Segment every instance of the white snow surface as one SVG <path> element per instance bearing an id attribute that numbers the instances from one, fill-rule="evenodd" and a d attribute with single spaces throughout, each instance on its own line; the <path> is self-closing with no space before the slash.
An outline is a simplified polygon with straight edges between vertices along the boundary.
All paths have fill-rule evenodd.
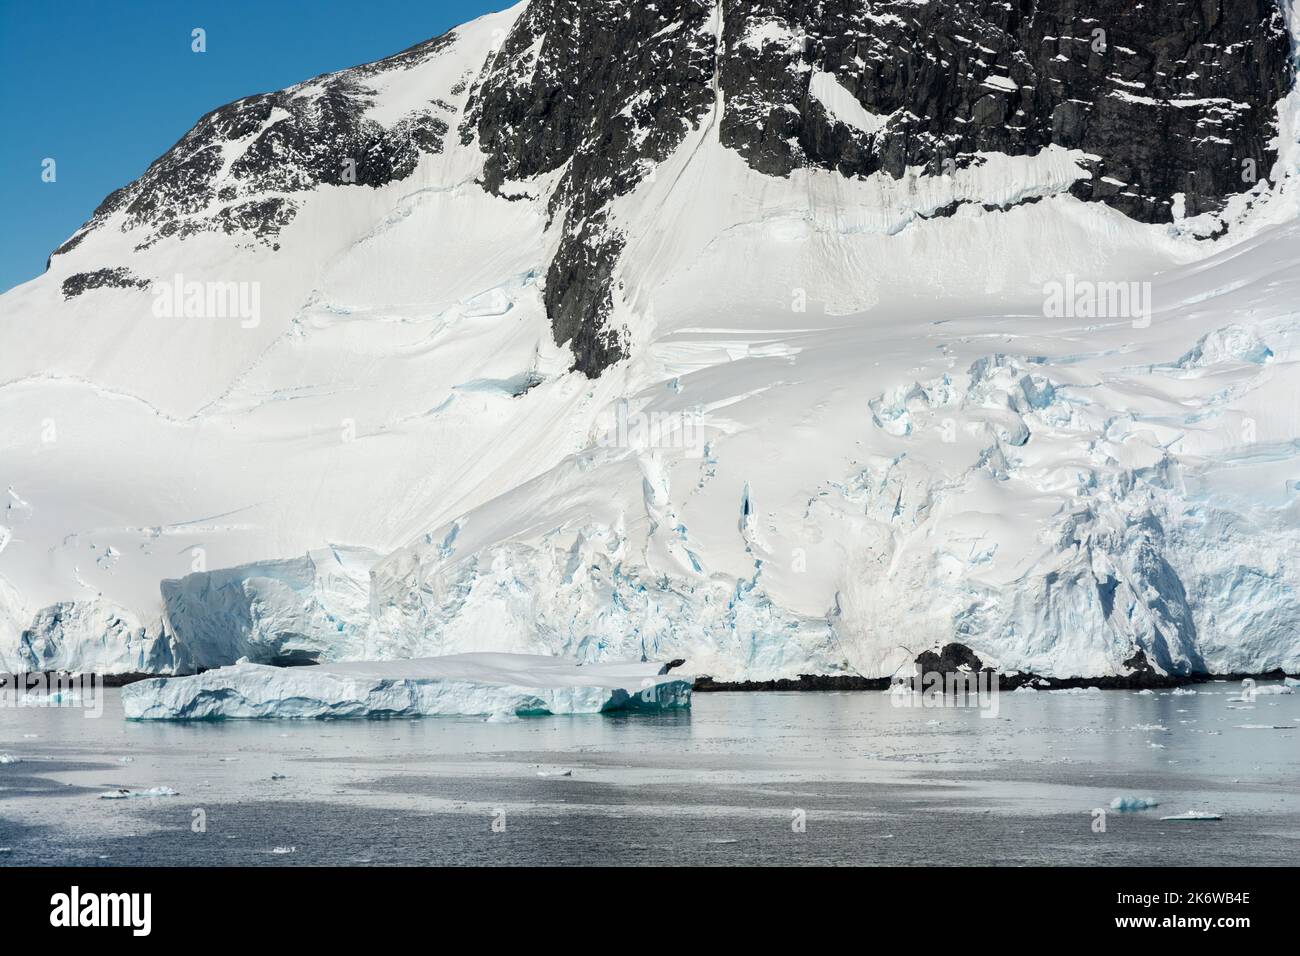
<path id="1" fill-rule="evenodd" d="M 537 655 L 481 653 L 398 661 L 371 661 L 298 667 L 275 667 L 244 662 L 191 676 L 154 678 L 129 684 L 121 693 L 127 719 L 361 718 L 365 717 L 486 716 L 500 719 L 549 714 L 586 714 L 617 710 L 655 711 L 689 707 L 692 678 L 679 672 L 660 675 L 661 664 L 617 662 L 588 664 Z"/>
<path id="2" fill-rule="evenodd" d="M 824 107 L 830 118 L 864 133 L 874 133 L 886 125 L 888 117 L 871 113 L 863 107 L 852 93 L 841 84 L 834 74 L 826 71 L 814 71 L 810 79 L 809 93 Z"/>
<path id="3" fill-rule="evenodd" d="M 949 175 L 849 179 L 822 169 L 769 178 L 720 145 L 714 115 L 610 214 L 625 240 L 614 315 L 631 356 L 593 381 L 568 371 L 569 351 L 553 342 L 539 289 L 559 228 L 546 229 L 550 174 L 503 200 L 477 186 L 484 155 L 453 132 L 410 178 L 379 188 L 323 187 L 308 195 L 274 250 L 242 237 L 207 232 L 133 251 L 141 236 L 107 223 L 0 304 L 0 667 L 171 674 L 250 661 L 399 659 L 477 652 L 542 654 L 585 661 L 680 657 L 718 679 L 893 673 L 925 649 L 960 640 L 991 665 L 1059 677 L 1116 674 L 1139 648 L 1161 672 L 1300 670 L 1300 298 L 1296 94 L 1279 106 L 1281 155 L 1271 180 L 1230 206 L 1227 237 L 1198 241 L 1191 221 L 1150 227 L 1069 195 L 1082 155 L 1054 148 L 1032 157 L 993 156 Z M 154 317 L 146 290 L 98 289 L 64 301 L 59 286 L 68 275 L 117 264 L 144 278 L 260 282 L 261 320 Z M 440 97 L 460 112 L 494 42 L 520 8 L 469 23 L 437 56 L 376 83 L 376 111 L 402 112 L 411 96 Z M 1150 283 L 1150 321 L 1121 316 L 1044 316 L 1045 285 L 1067 280 Z M 253 701 L 330 670 L 235 668 Z M 699 424 L 699 443 L 677 441 L 682 429 L 619 428 L 626 416 Z M 407 707 L 439 706 L 436 693 L 393 681 Z M 389 688 L 382 676 L 328 678 Z M 840 118 L 862 124 L 828 87 Z M 952 217 L 926 218 L 957 201 Z"/>

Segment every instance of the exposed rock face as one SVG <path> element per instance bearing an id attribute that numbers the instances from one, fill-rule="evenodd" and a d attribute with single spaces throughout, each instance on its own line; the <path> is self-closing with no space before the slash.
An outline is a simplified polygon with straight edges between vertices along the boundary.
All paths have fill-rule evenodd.
<path id="1" fill-rule="evenodd" d="M 754 168 L 780 176 L 803 164 L 832 168 L 850 177 L 883 170 L 898 179 L 918 165 L 929 174 L 943 173 L 945 159 L 964 166 L 977 151 L 1030 155 L 1051 144 L 1093 154 L 1093 178 L 1076 184 L 1076 196 L 1102 201 L 1143 222 L 1169 221 L 1174 194 L 1185 193 L 1187 215 L 1220 208 L 1226 195 L 1244 190 L 1243 161 L 1250 159 L 1261 176 L 1276 157 L 1268 145 L 1276 129 L 1275 104 L 1291 86 L 1289 43 L 1281 13 L 1271 0 L 1184 5 L 1077 2 L 1073 0 L 938 0 L 928 3 L 872 3 L 855 0 L 779 3 L 768 0 L 732 0 L 727 7 L 722 83 L 727 105 L 720 129 L 723 143 L 740 151 Z M 881 126 L 871 133 L 836 120 L 810 90 L 818 73 L 829 73 Z"/>
<path id="2" fill-rule="evenodd" d="M 970 648 L 958 643 L 948 643 L 937 653 L 932 650 L 925 651 L 918 655 L 915 662 L 918 674 L 928 673 L 951 674 L 965 670 L 976 673 L 984 668 L 983 662 Z"/>
<path id="3" fill-rule="evenodd" d="M 450 34 L 420 44 L 385 60 L 319 78 L 282 91 L 243 98 L 208 113 L 137 181 L 110 194 L 81 229 L 53 254 L 69 252 L 89 232 L 122 210 L 124 231 L 143 227 L 147 235 L 135 248 L 143 249 L 168 236 L 183 238 L 205 230 L 250 235 L 269 242 L 298 212 L 294 201 L 280 194 L 302 192 L 320 185 L 375 186 L 408 177 L 416 168 L 421 153 L 440 153 L 453 108 L 437 99 L 386 127 L 365 115 L 374 98 L 366 80 L 384 71 L 403 68 L 437 54 L 450 40 Z"/>
<path id="4" fill-rule="evenodd" d="M 124 267 L 107 267 L 90 272 L 77 273 L 64 280 L 61 287 L 65 299 L 75 297 L 87 291 L 99 288 L 148 288 L 148 281 L 137 277 Z"/>
<path id="5" fill-rule="evenodd" d="M 509 195 L 511 182 L 567 166 L 550 203 L 564 233 L 547 275 L 546 301 L 557 341 L 571 341 L 575 366 L 593 377 L 623 354 L 619 330 L 609 324 L 621 238 L 604 211 L 609 199 L 628 191 L 701 122 L 717 120 L 722 144 L 737 150 L 755 170 L 783 177 L 802 165 L 835 169 L 847 177 L 883 172 L 900 179 L 914 166 L 931 175 L 979 161 L 977 152 L 1032 154 L 1052 144 L 1090 153 L 1093 177 L 1075 184 L 1075 196 L 1105 203 L 1143 222 L 1170 221 L 1178 193 L 1188 216 L 1215 209 L 1271 166 L 1276 103 L 1291 86 L 1289 44 L 1281 15 L 1272 0 L 1195 6 L 972 0 L 915 2 L 726 0 L 625 7 L 582 0 L 536 0 L 516 24 L 473 97 L 461 136 L 476 132 L 487 157 L 484 186 Z M 829 81 L 833 100 L 846 97 L 870 118 L 868 124 L 845 122 L 818 95 Z"/>
<path id="6" fill-rule="evenodd" d="M 1050 145 L 1084 151 L 1093 176 L 1073 185 L 1072 193 L 1150 223 L 1214 210 L 1270 170 L 1276 104 L 1292 84 L 1288 36 L 1276 0 L 1202 0 L 1194 4 L 1013 0 L 669 0 L 652 5 L 588 0 L 532 0 L 483 63 L 462 114 L 432 93 L 426 107 L 385 125 L 367 117 L 373 77 L 423 61 L 456 41 L 455 31 L 383 61 L 318 79 L 282 92 L 246 98 L 212 112 L 132 185 L 111 194 L 62 253 L 120 209 L 125 228 L 148 227 L 142 248 L 162 238 L 218 230 L 271 242 L 297 211 L 291 195 L 321 185 L 378 185 L 410 176 L 423 153 L 439 153 L 451 125 L 485 154 L 481 185 L 493 194 L 518 199 L 545 182 L 551 227 L 559 231 L 543 294 L 556 341 L 571 343 L 574 367 L 593 377 L 626 354 L 626 334 L 614 317 L 624 236 L 609 210 L 610 201 L 631 191 L 690 135 L 717 125 L 719 139 L 760 172 L 782 177 L 803 166 L 838 170 L 845 177 L 935 175 L 982 161 L 978 153 L 1034 154 Z"/>
<path id="7" fill-rule="evenodd" d="M 571 341 L 575 367 L 593 377 L 624 354 L 618 329 L 609 328 L 615 266 L 624 243 L 604 210 L 610 200 L 631 190 L 697 126 L 717 99 L 711 86 L 716 65 L 714 25 L 719 11 L 706 0 L 673 0 L 655 5 L 595 3 L 590 0 L 535 0 L 518 20 L 472 95 L 461 134 L 465 142 L 476 136 L 486 155 L 483 183 L 490 191 L 509 196 L 512 183 L 565 167 L 549 203 L 550 216 L 561 232 L 559 248 L 548 269 L 545 298 L 557 342 Z"/>

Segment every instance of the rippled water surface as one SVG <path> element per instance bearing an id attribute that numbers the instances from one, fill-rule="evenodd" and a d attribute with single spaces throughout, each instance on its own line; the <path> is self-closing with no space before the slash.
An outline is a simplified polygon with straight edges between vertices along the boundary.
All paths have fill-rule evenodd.
<path id="1" fill-rule="evenodd" d="M 896 707 L 885 693 L 697 693 L 690 712 L 660 715 L 535 718 L 503 724 L 470 719 L 317 722 L 131 723 L 122 719 L 118 692 L 110 690 L 102 718 L 88 720 L 78 708 L 27 707 L 0 709 L 0 864 L 588 864 L 615 863 L 782 864 L 1295 864 L 1300 848 L 1300 694 L 1261 696 L 1247 703 L 1233 684 L 1211 683 L 1194 693 L 1001 694 L 995 718 L 969 708 Z M 1154 797 L 1157 809 L 1122 814 L 1108 809 L 1115 796 Z M 101 792 L 174 789 L 176 796 L 100 799 Z M 1219 813 L 1219 821 L 1169 822 L 1159 818 L 1192 810 Z"/>

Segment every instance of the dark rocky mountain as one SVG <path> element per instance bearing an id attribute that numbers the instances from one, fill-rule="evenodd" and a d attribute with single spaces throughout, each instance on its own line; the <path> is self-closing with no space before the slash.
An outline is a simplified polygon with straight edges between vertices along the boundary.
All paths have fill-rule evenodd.
<path id="1" fill-rule="evenodd" d="M 455 35 L 447 33 L 380 62 L 321 77 L 290 89 L 240 99 L 208 113 L 136 181 L 108 195 L 89 221 L 53 254 L 70 252 L 87 234 L 121 211 L 123 232 L 140 227 L 147 231 L 136 250 L 148 248 L 159 240 L 213 230 L 256 237 L 269 243 L 298 211 L 291 195 L 323 185 L 376 186 L 405 178 L 414 171 L 422 153 L 440 153 L 453 107 L 432 97 L 426 109 L 415 111 L 388 128 L 365 116 L 375 97 L 364 81 L 387 70 L 402 69 L 432 57 L 451 43 Z M 226 162 L 227 145 L 241 145 L 241 149 Z"/>
<path id="2" fill-rule="evenodd" d="M 209 229 L 271 241 L 295 213 L 294 195 L 322 184 L 376 186 L 411 175 L 422 154 L 439 152 L 451 130 L 484 153 L 482 188 L 510 199 L 530 195 L 530 179 L 562 170 L 547 203 L 559 245 L 547 268 L 544 297 L 557 342 L 571 342 L 575 367 L 593 378 L 624 355 L 623 335 L 610 321 L 623 236 L 607 212 L 611 200 L 630 191 L 693 132 L 715 123 L 720 141 L 758 171 L 778 177 L 809 165 L 857 178 L 882 172 L 898 179 L 919 166 L 929 176 L 981 161 L 978 153 L 1034 154 L 1050 145 L 1085 151 L 1092 175 L 1071 189 L 1082 200 L 1102 202 L 1143 223 L 1170 222 L 1180 194 L 1186 216 L 1219 210 L 1229 195 L 1250 188 L 1249 166 L 1264 177 L 1274 158 L 1275 106 L 1292 85 L 1289 37 L 1275 0 L 1207 0 L 1134 4 L 1117 0 L 664 0 L 652 5 L 590 0 L 532 0 L 468 84 L 469 96 L 462 112 L 430 90 L 428 105 L 387 126 L 368 118 L 372 77 L 436 55 L 456 40 L 455 31 L 383 61 L 318 79 L 302 88 L 243 99 L 210 113 L 135 183 L 111 195 L 60 253 L 121 210 L 123 229 L 143 228 L 140 246 Z M 813 76 L 827 73 L 881 124 L 868 132 L 837 120 L 809 90 Z M 223 143 L 245 142 L 238 159 L 226 165 Z M 355 176 L 345 176 L 343 159 L 355 159 Z"/>

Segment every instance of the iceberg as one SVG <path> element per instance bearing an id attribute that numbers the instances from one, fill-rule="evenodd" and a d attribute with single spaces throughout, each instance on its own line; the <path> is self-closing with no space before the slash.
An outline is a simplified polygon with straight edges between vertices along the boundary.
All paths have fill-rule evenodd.
<path id="1" fill-rule="evenodd" d="M 364 718 L 436 716 L 484 716 L 492 718 L 627 711 L 662 711 L 689 707 L 693 680 L 689 675 L 662 673 L 663 665 L 653 662 L 580 663 L 571 659 L 522 654 L 472 653 L 409 660 L 353 662 L 281 668 L 246 661 L 191 676 L 147 679 L 124 687 L 122 697 L 125 716 L 133 720 L 181 720 L 284 718 Z"/>
<path id="2" fill-rule="evenodd" d="M 1157 807 L 1159 802 L 1153 798 L 1147 797 L 1120 796 L 1113 799 L 1110 805 L 1111 809 L 1123 812 L 1134 812 Z"/>
<path id="3" fill-rule="evenodd" d="M 158 786 L 143 790 L 135 791 L 125 788 L 104 792 L 99 795 L 99 799 L 110 800 L 118 800 L 138 798 L 151 798 L 175 796 L 179 795 L 178 791 L 166 786 Z"/>

